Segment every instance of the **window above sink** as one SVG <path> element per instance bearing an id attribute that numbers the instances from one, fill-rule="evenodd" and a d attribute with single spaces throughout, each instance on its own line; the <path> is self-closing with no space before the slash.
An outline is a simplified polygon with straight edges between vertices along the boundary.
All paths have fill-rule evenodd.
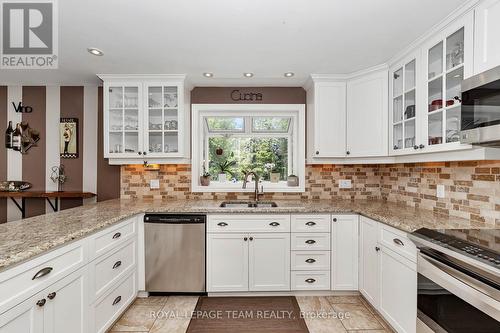
<path id="1" fill-rule="evenodd" d="M 252 171 L 258 174 L 260 179 L 259 188 L 263 186 L 265 192 L 303 192 L 305 179 L 305 105 L 276 105 L 226 104 L 217 105 L 209 104 L 193 104 L 192 109 L 192 192 L 254 192 L 254 180 L 249 178 L 250 182 L 246 189 L 242 189 L 245 172 Z M 200 177 L 205 173 L 210 175 L 210 185 L 203 186 Z M 298 180 L 298 186 L 294 186 L 286 180 L 292 175 L 296 176 Z"/>

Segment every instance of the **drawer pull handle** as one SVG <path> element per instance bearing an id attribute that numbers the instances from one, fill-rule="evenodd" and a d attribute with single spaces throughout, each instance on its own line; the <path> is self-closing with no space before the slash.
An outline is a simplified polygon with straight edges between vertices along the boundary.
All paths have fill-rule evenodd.
<path id="1" fill-rule="evenodd" d="M 309 222 L 307 222 L 306 225 L 308 226 L 312 226 L 316 225 L 316 223 L 311 221 Z"/>
<path id="2" fill-rule="evenodd" d="M 53 300 L 56 296 L 56 292 L 52 292 L 48 294 L 47 298 L 51 300 Z"/>
<path id="3" fill-rule="evenodd" d="M 115 269 L 121 266 L 122 262 L 120 260 L 118 261 L 114 264 L 112 268 Z"/>
<path id="4" fill-rule="evenodd" d="M 35 274 L 32 279 L 33 280 L 40 278 L 49 274 L 53 269 L 52 267 L 46 267 L 42 269 Z"/>
<path id="5" fill-rule="evenodd" d="M 121 296 L 117 296 L 114 300 L 112 304 L 113 306 L 117 304 L 121 301 Z"/>
<path id="6" fill-rule="evenodd" d="M 305 262 L 311 264 L 316 262 L 316 260 L 311 258 L 310 258 L 306 260 L 305 261 Z"/>
<path id="7" fill-rule="evenodd" d="M 281 225 L 277 222 L 273 222 L 268 225 L 275 227 Z"/>
<path id="8" fill-rule="evenodd" d="M 38 300 L 36 303 L 36 305 L 40 306 L 38 307 L 43 307 L 46 303 L 46 299 L 40 299 L 42 300 Z"/>
<path id="9" fill-rule="evenodd" d="M 304 242 L 307 244 L 314 244 L 317 242 L 314 240 L 308 240 Z"/>
<path id="10" fill-rule="evenodd" d="M 118 232 L 114 234 L 112 238 L 113 239 L 117 239 L 121 237 L 121 233 L 119 232 Z"/>
<path id="11" fill-rule="evenodd" d="M 397 244 L 397 245 L 404 246 L 404 244 L 400 239 L 396 238 L 395 239 L 394 237 L 393 242 Z"/>
<path id="12" fill-rule="evenodd" d="M 312 278 L 309 278 L 304 281 L 310 284 L 311 284 L 315 282 L 316 282 L 316 280 Z"/>
<path id="13" fill-rule="evenodd" d="M 221 222 L 216 225 L 223 227 L 224 227 L 228 225 L 228 224 L 224 222 Z"/>

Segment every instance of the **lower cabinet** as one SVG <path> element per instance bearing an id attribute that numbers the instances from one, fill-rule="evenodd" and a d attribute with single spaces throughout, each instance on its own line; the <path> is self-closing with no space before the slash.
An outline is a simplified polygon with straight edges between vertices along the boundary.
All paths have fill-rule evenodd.
<path id="1" fill-rule="evenodd" d="M 386 248 L 382 246 L 380 257 L 380 303 L 379 311 L 397 332 L 416 332 L 416 320 L 417 312 L 416 308 L 417 300 L 417 283 L 416 264 Z"/>
<path id="2" fill-rule="evenodd" d="M 363 295 L 380 313 L 398 333 L 416 333 L 417 301 L 417 287 L 416 254 L 411 256 L 413 244 L 401 232 L 372 220 L 364 217 L 360 217 L 360 241 L 359 290 Z M 384 237 L 389 233 L 397 235 L 404 245 L 400 248 L 392 246 Z"/>
<path id="3" fill-rule="evenodd" d="M 379 253 L 380 248 L 378 244 L 378 222 L 372 220 L 361 216 L 360 219 L 359 250 L 360 254 L 359 259 L 359 290 L 364 297 L 376 308 L 378 308 L 379 302 Z"/>
<path id="4" fill-rule="evenodd" d="M 0 333 L 7 333 L 20 332 L 25 333 L 45 332 L 64 333 L 70 332 L 81 333 L 87 332 L 87 327 L 88 321 L 86 317 L 87 313 L 86 308 L 88 306 L 86 284 L 87 286 L 87 277 L 86 268 L 82 268 L 57 282 L 39 293 L 21 303 L 0 316 Z"/>
<path id="5" fill-rule="evenodd" d="M 359 225 L 358 223 L 359 215 L 332 215 L 332 227 L 331 236 L 332 242 L 331 251 L 331 290 L 358 290 L 358 239 Z"/>
<path id="6" fill-rule="evenodd" d="M 207 291 L 212 292 L 251 291 L 283 291 L 290 290 L 290 233 L 268 233 L 238 234 L 207 234 Z"/>

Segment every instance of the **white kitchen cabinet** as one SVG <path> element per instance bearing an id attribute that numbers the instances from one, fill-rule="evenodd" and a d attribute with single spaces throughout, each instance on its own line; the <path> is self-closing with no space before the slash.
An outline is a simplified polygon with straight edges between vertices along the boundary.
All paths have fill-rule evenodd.
<path id="1" fill-rule="evenodd" d="M 259 234 L 253 234 L 249 236 L 249 291 L 285 291 L 290 290 L 290 233 L 269 233 L 265 234 L 261 233 Z"/>
<path id="2" fill-rule="evenodd" d="M 460 19 L 452 23 L 425 43 L 422 50 L 423 56 L 423 96 L 421 113 L 426 116 L 422 116 L 422 141 L 417 143 L 421 148 L 423 152 L 439 152 L 460 149 L 466 149 L 472 147 L 468 145 L 461 145 L 459 136 L 461 119 L 461 83 L 463 79 L 472 76 L 473 60 L 473 13 L 470 12 Z"/>
<path id="3" fill-rule="evenodd" d="M 331 250 L 331 286 L 332 290 L 358 290 L 358 241 L 359 225 L 358 223 L 359 215 L 332 215 L 332 232 L 331 237 L 332 241 Z"/>
<path id="4" fill-rule="evenodd" d="M 349 157 L 379 157 L 388 155 L 388 70 L 382 69 L 348 80 L 347 83 L 347 143 L 346 155 Z"/>
<path id="5" fill-rule="evenodd" d="M 188 114 L 185 110 L 189 101 L 188 91 L 184 83 L 185 75 L 179 75 L 141 76 L 131 75 L 98 75 L 104 82 L 104 157 L 110 159 L 110 164 L 128 164 L 141 163 L 146 160 L 151 163 L 172 162 L 172 158 L 178 160 L 186 157 L 186 141 L 189 137 L 189 127 Z"/>
<path id="6" fill-rule="evenodd" d="M 79 333 L 83 333 L 87 332 L 88 318 L 87 319 L 88 311 L 87 309 L 88 305 L 87 271 L 85 267 L 59 281 L 45 290 L 44 298 L 46 302 L 44 306 L 44 332 L 59 333 L 65 333 L 70 332 Z"/>
<path id="7" fill-rule="evenodd" d="M 379 255 L 380 247 L 378 244 L 378 223 L 375 221 L 360 215 L 360 220 L 359 225 L 360 229 L 359 248 L 359 290 L 364 297 L 378 310 L 379 304 Z"/>
<path id="8" fill-rule="evenodd" d="M 226 291 L 248 291 L 248 275 L 249 271 L 248 252 L 248 235 L 240 233 L 234 234 L 224 233 L 218 234 L 207 234 L 207 289 L 209 292 Z"/>
<path id="9" fill-rule="evenodd" d="M 478 74 L 492 68 L 500 65 L 500 0 L 483 0 L 475 10 L 474 35 L 474 74 Z"/>
<path id="10" fill-rule="evenodd" d="M 345 157 L 346 149 L 346 81 L 327 79 L 315 76 L 311 76 L 313 81 L 307 91 L 307 101 L 308 105 L 307 120 L 308 125 L 307 138 L 308 143 L 307 154 L 308 158 L 322 158 Z"/>
<path id="11" fill-rule="evenodd" d="M 417 305 L 417 279 L 416 264 L 392 251 L 384 246 L 382 246 L 380 256 L 380 298 L 379 311 L 397 332 L 402 333 L 412 333 L 416 332 Z"/>
<path id="12" fill-rule="evenodd" d="M 11 333 L 15 332 L 30 333 L 40 333 L 44 332 L 43 325 L 43 318 L 44 308 L 36 304 L 41 298 L 42 294 L 38 294 L 31 297 L 0 315 L 0 333 Z"/>

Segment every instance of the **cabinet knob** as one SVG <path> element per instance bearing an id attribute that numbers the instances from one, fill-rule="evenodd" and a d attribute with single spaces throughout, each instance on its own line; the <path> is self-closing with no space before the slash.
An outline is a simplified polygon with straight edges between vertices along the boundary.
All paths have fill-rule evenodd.
<path id="1" fill-rule="evenodd" d="M 138 155 L 142 155 L 142 152 L 140 151 L 139 150 Z"/>
<path id="2" fill-rule="evenodd" d="M 421 149 L 425 148 L 425 145 L 421 144 L 419 146 L 420 150 Z"/>
<path id="3" fill-rule="evenodd" d="M 143 152 L 143 155 L 146 156 L 147 154 L 147 152 Z"/>
<path id="4" fill-rule="evenodd" d="M 416 150 L 419 149 L 419 146 L 416 145 L 415 144 L 413 148 Z"/>
<path id="5" fill-rule="evenodd" d="M 246 241 L 249 239 L 246 237 L 244 237 L 243 240 Z"/>
<path id="6" fill-rule="evenodd" d="M 337 218 L 333 218 L 332 220 L 333 222 L 337 222 L 338 221 Z"/>
<path id="7" fill-rule="evenodd" d="M 56 296 L 56 292 L 52 292 L 48 294 L 47 298 L 51 300 L 55 298 Z"/>
<path id="8" fill-rule="evenodd" d="M 346 155 L 350 155 L 351 152 L 350 151 L 346 151 Z"/>
<path id="9" fill-rule="evenodd" d="M 255 239 L 252 237 L 250 237 L 249 240 L 252 241 Z"/>
<path id="10" fill-rule="evenodd" d="M 397 150 L 398 148 L 397 144 L 396 146 L 395 144 L 393 147 L 393 150 Z"/>
<path id="11" fill-rule="evenodd" d="M 36 303 L 36 305 L 40 306 L 38 307 L 43 307 L 46 303 L 46 299 L 40 299 L 42 300 L 38 300 Z"/>
<path id="12" fill-rule="evenodd" d="M 319 151 L 314 152 L 317 154 L 315 155 L 319 155 Z"/>
<path id="13" fill-rule="evenodd" d="M 375 249 L 377 252 L 380 251 L 380 247 L 376 246 Z"/>

